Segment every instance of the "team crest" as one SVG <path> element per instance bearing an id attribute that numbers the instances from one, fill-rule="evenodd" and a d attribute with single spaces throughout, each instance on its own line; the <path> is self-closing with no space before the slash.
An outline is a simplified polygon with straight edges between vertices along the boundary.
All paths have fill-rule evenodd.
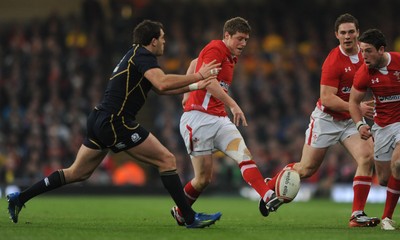
<path id="1" fill-rule="evenodd" d="M 131 139 L 134 143 L 138 142 L 141 138 L 138 133 L 135 133 L 131 135 Z"/>

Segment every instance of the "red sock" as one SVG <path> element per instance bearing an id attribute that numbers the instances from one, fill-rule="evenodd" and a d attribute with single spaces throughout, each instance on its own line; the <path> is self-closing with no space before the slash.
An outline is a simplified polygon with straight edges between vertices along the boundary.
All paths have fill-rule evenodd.
<path id="1" fill-rule="evenodd" d="M 353 191 L 354 195 L 353 199 L 352 214 L 356 211 L 364 211 L 364 210 L 369 192 L 371 187 L 372 181 L 372 177 L 368 176 L 355 176 L 353 180 Z"/>
<path id="2" fill-rule="evenodd" d="M 264 178 L 260 172 L 257 166 L 253 160 L 246 160 L 248 161 L 243 161 L 239 163 L 239 165 L 242 175 L 243 179 L 254 189 L 255 189 L 260 196 L 264 199 L 268 198 L 272 194 L 272 190 L 266 197 L 267 193 L 270 189 L 266 183 L 265 184 Z"/>
<path id="3" fill-rule="evenodd" d="M 197 199 L 201 193 L 195 189 L 191 183 L 191 181 L 190 181 L 185 185 L 184 190 L 184 192 L 187 200 L 190 205 L 194 205 L 193 204 Z"/>
<path id="4" fill-rule="evenodd" d="M 383 219 L 387 217 L 391 219 L 399 198 L 400 194 L 400 180 L 395 179 L 392 174 L 391 175 L 388 182 L 387 189 L 386 193 L 387 193 L 385 206 L 382 218 Z"/>
<path id="5" fill-rule="evenodd" d="M 190 181 L 185 185 L 184 190 L 184 192 L 186 199 L 190 206 L 192 206 L 197 199 L 201 193 L 195 189 L 191 183 L 191 181 Z M 177 208 L 178 212 L 180 216 L 183 216 L 179 208 Z"/>
<path id="6" fill-rule="evenodd" d="M 269 188 L 275 191 L 275 186 L 277 178 L 280 172 L 285 169 L 293 169 L 293 167 L 295 163 L 291 163 L 287 165 L 280 171 L 270 180 L 268 182 L 268 184 L 267 182 Z"/>

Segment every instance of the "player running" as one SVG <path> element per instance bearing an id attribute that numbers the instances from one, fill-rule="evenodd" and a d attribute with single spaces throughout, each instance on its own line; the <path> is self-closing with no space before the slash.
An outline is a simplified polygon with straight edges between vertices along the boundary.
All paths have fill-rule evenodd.
<path id="1" fill-rule="evenodd" d="M 370 29 L 361 34 L 359 38 L 361 50 L 365 63 L 356 73 L 349 101 L 351 115 L 356 125 L 362 140 L 365 141 L 370 140 L 373 135 L 375 144 L 374 149 L 375 162 L 376 170 L 380 185 L 387 187 L 387 192 L 385 207 L 383 212 L 381 228 L 385 230 L 395 230 L 395 223 L 392 218 L 395 209 L 400 195 L 400 91 L 400 53 L 396 52 L 386 52 L 386 38 L 380 30 L 374 29 Z M 367 90 L 371 90 L 375 101 L 375 108 L 374 123 L 372 128 L 363 121 L 362 116 L 362 111 L 359 106 L 360 103 L 366 94 Z"/>
<path id="2" fill-rule="evenodd" d="M 213 61 L 203 65 L 197 73 L 188 75 L 165 74 L 158 65 L 157 57 L 163 55 L 165 42 L 164 26 L 158 22 L 146 20 L 135 27 L 134 32 L 133 44 L 115 68 L 109 81 L 102 102 L 92 110 L 87 120 L 87 135 L 77 154 L 75 161 L 69 168 L 57 170 L 42 180 L 23 191 L 7 195 L 9 215 L 13 222 L 17 224 L 20 211 L 26 202 L 36 196 L 68 184 L 88 179 L 110 150 L 116 153 L 123 151 L 134 159 L 150 164 L 158 169 L 162 182 L 174 201 L 180 208 L 187 228 L 201 228 L 212 225 L 221 218 L 221 213 L 210 214 L 196 213 L 186 201 L 181 182 L 176 170 L 176 161 L 174 155 L 159 142 L 157 138 L 136 122 L 136 116 L 146 101 L 148 92 L 152 89 L 160 94 L 178 94 L 198 89 L 202 89 L 215 80 L 215 75 L 219 72 L 218 64 Z"/>
<path id="3" fill-rule="evenodd" d="M 365 214 L 364 210 L 372 182 L 373 166 L 373 143 L 372 139 L 364 140 L 360 139 L 356 126 L 350 117 L 348 100 L 355 73 L 359 67 L 363 64 L 363 60 L 358 43 L 357 39 L 359 35 L 359 24 L 357 19 L 351 15 L 346 13 L 338 17 L 335 22 L 335 36 L 339 41 L 339 45 L 331 51 L 323 63 L 320 84 L 320 98 L 317 103 L 315 109 L 311 114 L 309 126 L 305 134 L 305 141 L 300 162 L 287 164 L 286 168 L 291 168 L 297 171 L 302 179 L 310 177 L 317 171 L 324 159 L 329 147 L 339 143 L 348 151 L 357 163 L 357 168 L 353 182 L 353 189 L 354 193 L 351 217 L 349 221 L 349 227 L 374 227 L 381 221 L 375 217 L 369 217 Z M 360 104 L 360 113 L 367 118 L 373 118 L 373 107 L 369 106 L 367 101 Z M 264 208 L 264 203 L 260 200 L 260 210 L 262 214 L 269 209 L 271 211 L 276 211 L 281 203 L 279 200 L 272 201 Z M 268 182 L 269 187 L 274 189 L 275 184 L 277 175 Z"/>

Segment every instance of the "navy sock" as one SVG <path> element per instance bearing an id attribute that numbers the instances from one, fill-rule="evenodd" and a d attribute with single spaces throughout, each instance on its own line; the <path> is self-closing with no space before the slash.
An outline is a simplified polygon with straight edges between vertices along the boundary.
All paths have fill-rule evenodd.
<path id="1" fill-rule="evenodd" d="M 58 170 L 49 175 L 49 176 L 34 184 L 25 190 L 21 192 L 19 197 L 19 201 L 23 204 L 28 201 L 32 198 L 43 193 L 47 192 L 60 187 L 66 184 L 64 175 L 63 170 Z"/>
<path id="2" fill-rule="evenodd" d="M 194 211 L 188 203 L 185 197 L 183 190 L 182 184 L 176 170 L 172 170 L 170 171 L 162 172 L 160 173 L 161 179 L 165 188 L 166 188 L 176 204 L 180 210 L 185 220 L 186 224 L 189 224 L 193 223 L 194 219 L 195 212 Z"/>

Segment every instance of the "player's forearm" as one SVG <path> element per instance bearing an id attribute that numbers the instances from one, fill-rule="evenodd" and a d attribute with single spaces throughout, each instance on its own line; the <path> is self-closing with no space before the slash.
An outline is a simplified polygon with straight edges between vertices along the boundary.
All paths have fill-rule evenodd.
<path id="1" fill-rule="evenodd" d="M 361 101 L 359 102 L 354 100 L 350 100 L 349 103 L 349 110 L 352 120 L 356 123 L 363 120 L 362 110 L 361 109 L 360 105 Z"/>
<path id="2" fill-rule="evenodd" d="M 365 93 L 352 88 L 351 91 L 349 99 L 349 110 L 352 120 L 356 123 L 363 121 L 363 115 L 361 107 L 361 103 L 365 96 Z"/>
<path id="3" fill-rule="evenodd" d="M 323 106 L 328 109 L 337 112 L 348 112 L 349 110 L 349 106 L 348 102 L 345 101 L 336 95 L 331 95 L 331 96 L 323 98 L 324 97 L 321 97 L 321 101 Z"/>
<path id="4" fill-rule="evenodd" d="M 218 99 L 222 102 L 224 103 L 224 105 L 230 108 L 235 107 L 237 104 L 222 88 L 219 84 L 209 84 L 211 85 L 207 87 L 207 91 L 214 97 Z"/>
<path id="5" fill-rule="evenodd" d="M 169 74 L 165 74 L 161 69 L 157 68 L 153 68 L 145 72 L 144 77 L 148 79 L 152 84 L 154 88 L 155 89 L 159 92 L 165 92 L 171 90 L 175 90 L 181 88 L 183 88 L 189 85 L 197 82 L 205 78 L 200 73 L 196 73 L 185 75 Z"/>
<path id="6" fill-rule="evenodd" d="M 162 91 L 157 89 L 154 90 L 158 93 L 156 94 L 165 95 L 174 95 L 186 93 L 190 91 L 189 86 L 185 86 L 183 87 L 171 90 L 166 90 Z"/>
<path id="7" fill-rule="evenodd" d="M 195 83 L 203 79 L 204 79 L 201 75 L 200 73 L 193 73 L 195 74 L 181 75 L 169 74 L 165 75 L 163 79 L 160 81 L 160 85 L 157 89 L 162 92 L 168 92 L 166 91 L 176 90 L 178 94 L 179 93 L 182 93 L 190 91 L 188 85 Z"/>

